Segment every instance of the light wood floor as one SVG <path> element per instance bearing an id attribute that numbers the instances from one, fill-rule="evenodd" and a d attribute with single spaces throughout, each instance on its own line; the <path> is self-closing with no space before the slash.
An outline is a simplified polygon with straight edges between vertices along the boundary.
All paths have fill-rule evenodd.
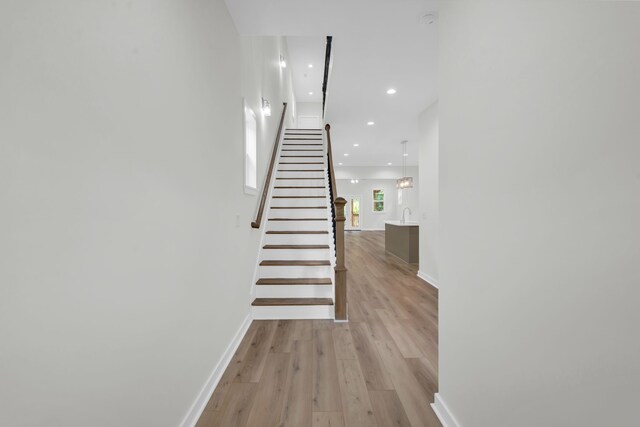
<path id="1" fill-rule="evenodd" d="M 395 426 L 441 426 L 429 405 L 437 388 L 437 291 L 416 277 L 416 266 L 408 265 L 384 252 L 384 232 L 350 232 L 346 237 L 348 279 L 349 323 L 342 324 L 324 320 L 278 321 L 254 321 L 249 329 L 199 421 L 197 427 L 253 426 L 258 427 L 287 426 L 299 427 L 342 426 L 348 427 Z"/>

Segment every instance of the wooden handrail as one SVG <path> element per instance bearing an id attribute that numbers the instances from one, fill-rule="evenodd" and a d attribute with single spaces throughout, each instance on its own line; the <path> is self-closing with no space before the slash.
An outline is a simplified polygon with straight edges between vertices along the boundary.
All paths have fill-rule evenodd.
<path id="1" fill-rule="evenodd" d="M 284 121 L 286 115 L 287 103 L 284 101 L 282 115 L 280 121 L 276 138 L 274 144 L 271 158 L 266 179 L 264 183 L 263 190 L 258 210 L 255 221 L 251 222 L 251 227 L 256 229 L 260 228 L 262 218 L 270 186 L 277 154 L 282 133 Z"/>
<path id="2" fill-rule="evenodd" d="M 328 167 L 333 223 L 334 241 L 336 253 L 335 280 L 335 320 L 347 320 L 348 316 L 347 311 L 347 271 L 345 263 L 345 243 L 344 239 L 345 215 L 345 206 L 347 202 L 344 198 L 337 196 L 336 179 L 333 162 L 333 158 L 330 133 L 330 125 L 326 124 L 325 129 L 327 136 L 327 149 Z"/>

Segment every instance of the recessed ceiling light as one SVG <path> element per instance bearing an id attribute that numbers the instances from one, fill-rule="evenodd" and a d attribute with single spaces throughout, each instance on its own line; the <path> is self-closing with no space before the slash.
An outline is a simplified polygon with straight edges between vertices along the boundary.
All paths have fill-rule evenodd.
<path id="1" fill-rule="evenodd" d="M 403 156 L 406 157 L 408 156 L 408 153 L 403 153 Z"/>
<path id="2" fill-rule="evenodd" d="M 370 122 L 367 122 L 367 125 L 371 126 L 375 124 L 376 123 L 372 121 L 368 121 Z"/>
<path id="3" fill-rule="evenodd" d="M 391 88 L 389 89 L 388 89 L 386 93 L 390 95 L 392 95 L 396 93 L 397 92 L 396 89 Z"/>
<path id="4" fill-rule="evenodd" d="M 391 166 L 392 164 L 393 163 L 389 162 L 388 165 Z"/>
<path id="5" fill-rule="evenodd" d="M 348 153 L 344 153 L 344 156 L 347 157 L 350 155 Z"/>
<path id="6" fill-rule="evenodd" d="M 313 64 L 308 64 L 308 68 L 313 68 Z"/>
<path id="7" fill-rule="evenodd" d="M 359 147 L 359 144 L 355 143 L 357 144 L 353 144 L 354 147 Z"/>
<path id="8" fill-rule="evenodd" d="M 338 163 L 339 166 L 342 166 L 344 164 L 342 163 Z"/>
<path id="9" fill-rule="evenodd" d="M 309 95 L 313 95 L 313 92 L 308 92 Z"/>

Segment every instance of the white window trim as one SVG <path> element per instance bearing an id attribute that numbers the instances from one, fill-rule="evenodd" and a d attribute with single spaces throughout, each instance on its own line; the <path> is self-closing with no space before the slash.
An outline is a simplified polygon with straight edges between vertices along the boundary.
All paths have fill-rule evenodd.
<path id="1" fill-rule="evenodd" d="M 244 193 L 250 195 L 257 196 L 258 192 L 257 165 L 257 140 L 258 130 L 257 128 L 258 124 L 255 113 L 250 107 L 244 97 L 242 102 L 243 110 L 242 132 L 243 138 L 243 168 L 244 176 L 243 174 Z M 247 184 L 247 134 L 246 129 L 247 113 L 250 113 L 253 117 L 254 121 L 256 125 L 255 134 L 256 139 L 255 166 L 256 183 L 255 187 Z"/>
<path id="2" fill-rule="evenodd" d="M 387 203 L 386 202 L 386 193 L 384 189 L 382 188 L 372 188 L 371 190 L 372 200 L 372 204 L 371 206 L 373 215 L 374 214 L 384 214 L 387 212 L 386 207 Z M 373 194 L 375 190 L 381 191 L 383 195 L 383 201 L 382 199 L 383 205 L 383 210 L 381 211 L 376 211 L 375 209 L 375 205 L 376 201 Z"/>

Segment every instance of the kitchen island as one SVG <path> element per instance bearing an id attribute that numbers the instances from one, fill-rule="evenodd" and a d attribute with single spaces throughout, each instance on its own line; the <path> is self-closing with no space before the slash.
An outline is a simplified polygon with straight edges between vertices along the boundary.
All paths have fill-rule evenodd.
<path id="1" fill-rule="evenodd" d="M 408 263 L 419 263 L 419 223 L 410 221 L 403 222 L 397 221 L 385 221 L 385 250 Z"/>

